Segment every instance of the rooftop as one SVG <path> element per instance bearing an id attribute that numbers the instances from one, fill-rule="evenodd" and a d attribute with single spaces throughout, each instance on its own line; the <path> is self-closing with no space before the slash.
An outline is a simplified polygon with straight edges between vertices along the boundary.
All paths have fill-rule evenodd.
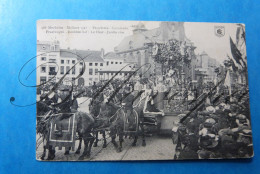
<path id="1" fill-rule="evenodd" d="M 116 60 L 114 59 L 119 60 L 124 60 L 114 52 L 108 52 L 108 53 L 104 55 L 104 59 L 111 59 Z"/>
<path id="2" fill-rule="evenodd" d="M 113 65 L 112 69 L 111 67 L 105 67 L 101 68 L 102 69 L 98 71 L 100 72 L 117 72 L 121 70 L 121 72 L 131 72 L 135 70 L 129 66 L 131 66 L 131 64 L 127 64 L 123 63 L 125 64 Z"/>
<path id="3" fill-rule="evenodd" d="M 101 51 L 84 50 L 80 50 L 72 49 L 74 50 L 68 49 L 61 49 L 60 52 L 60 56 L 63 58 L 77 58 L 79 60 L 84 59 L 85 62 L 104 62 L 104 61 L 101 55 Z"/>

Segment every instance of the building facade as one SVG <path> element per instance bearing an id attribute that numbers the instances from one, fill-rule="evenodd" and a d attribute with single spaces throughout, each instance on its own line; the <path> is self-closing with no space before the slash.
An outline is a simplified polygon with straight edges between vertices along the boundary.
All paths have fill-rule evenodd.
<path id="1" fill-rule="evenodd" d="M 41 41 L 37 41 L 37 84 L 42 84 L 48 81 L 58 82 L 64 75 L 65 77 L 62 82 L 62 83 L 66 85 L 71 85 L 72 83 L 76 85 L 83 86 L 88 86 L 93 84 L 99 82 L 99 71 L 105 66 L 105 62 L 103 58 L 104 54 L 103 50 L 99 51 L 68 49 L 60 49 L 59 41 L 49 42 Z M 78 77 L 83 70 L 84 72 L 82 76 L 78 78 Z"/>
<path id="2" fill-rule="evenodd" d="M 133 64 L 124 62 L 124 60 L 116 54 L 113 52 L 108 52 L 104 57 L 105 66 L 100 69 L 99 74 L 99 79 L 100 81 L 104 80 L 108 80 L 112 78 L 116 79 L 120 79 L 124 80 L 128 77 L 130 73 L 134 72 L 135 68 L 134 68 Z M 119 72 L 117 75 L 115 74 L 118 72 Z"/>
<path id="3" fill-rule="evenodd" d="M 209 56 L 204 50 L 202 53 L 197 55 L 197 59 L 195 71 L 196 71 L 196 75 L 195 80 L 197 80 L 202 77 L 203 77 L 203 82 L 213 82 L 216 78 L 217 80 L 217 74 L 214 70 L 220 66 L 219 62 L 215 59 L 210 57 Z"/>

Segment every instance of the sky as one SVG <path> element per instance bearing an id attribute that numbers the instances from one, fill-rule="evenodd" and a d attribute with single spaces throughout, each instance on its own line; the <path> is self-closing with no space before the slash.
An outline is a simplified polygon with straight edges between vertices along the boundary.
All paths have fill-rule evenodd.
<path id="1" fill-rule="evenodd" d="M 139 21 L 109 21 L 69 20 L 38 20 L 37 23 L 37 40 L 42 41 L 48 41 L 59 40 L 60 42 L 61 48 L 79 49 L 88 50 L 86 49 L 95 50 L 101 50 L 103 47 L 106 53 L 114 50 L 114 46 L 115 47 L 127 36 L 132 35 L 132 31 Z M 230 45 L 229 36 L 235 41 L 236 28 L 236 24 L 218 23 L 192 23 L 188 22 L 184 24 L 185 31 L 187 38 L 191 40 L 196 48 L 194 53 L 199 54 L 204 51 L 211 57 L 217 59 L 221 63 L 224 59 L 225 61 L 227 53 L 231 57 L 230 49 Z M 142 22 L 148 30 L 153 29 L 159 27 L 160 22 L 154 22 L 142 21 Z M 221 37 L 215 36 L 215 26 L 220 26 L 224 27 L 225 35 Z M 74 32 L 68 34 L 68 30 Z M 81 31 L 81 33 L 75 33 L 75 31 Z"/>
<path id="2" fill-rule="evenodd" d="M 196 48 L 195 51 L 196 54 L 200 54 L 204 51 L 211 57 L 217 59 L 220 63 L 224 61 L 223 60 L 227 59 L 227 53 L 230 57 L 232 56 L 230 46 L 230 36 L 235 43 L 236 39 L 236 34 L 237 26 L 236 24 L 220 23 L 186 23 L 184 24 L 186 36 L 193 42 Z M 220 37 L 216 35 L 215 34 L 215 26 L 220 27 L 218 26 L 224 27 L 225 32 L 224 36 Z"/>

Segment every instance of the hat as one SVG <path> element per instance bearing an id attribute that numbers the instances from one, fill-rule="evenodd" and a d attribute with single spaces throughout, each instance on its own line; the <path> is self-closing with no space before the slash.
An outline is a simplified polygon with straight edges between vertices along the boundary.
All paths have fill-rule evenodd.
<path id="1" fill-rule="evenodd" d="M 128 87 L 125 87 L 126 92 L 127 91 L 130 91 L 130 87 L 126 86 Z"/>
<path id="2" fill-rule="evenodd" d="M 206 112 L 207 111 L 211 113 L 215 113 L 216 110 L 215 109 L 213 106 L 209 106 L 206 108 Z"/>
<path id="3" fill-rule="evenodd" d="M 246 116 L 241 114 L 240 114 L 236 117 L 240 120 L 246 120 Z"/>
<path id="4" fill-rule="evenodd" d="M 69 89 L 64 86 L 60 88 L 60 91 L 69 91 Z"/>
<path id="5" fill-rule="evenodd" d="M 206 123 L 215 124 L 217 122 L 212 118 L 208 118 L 210 119 L 206 119 L 205 122 Z"/>

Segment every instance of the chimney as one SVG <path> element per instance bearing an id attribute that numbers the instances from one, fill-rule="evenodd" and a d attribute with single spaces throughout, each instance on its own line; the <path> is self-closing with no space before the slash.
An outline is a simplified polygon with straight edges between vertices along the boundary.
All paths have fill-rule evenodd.
<path id="1" fill-rule="evenodd" d="M 104 58 L 104 52 L 105 52 L 103 48 L 101 48 L 101 58 Z"/>

